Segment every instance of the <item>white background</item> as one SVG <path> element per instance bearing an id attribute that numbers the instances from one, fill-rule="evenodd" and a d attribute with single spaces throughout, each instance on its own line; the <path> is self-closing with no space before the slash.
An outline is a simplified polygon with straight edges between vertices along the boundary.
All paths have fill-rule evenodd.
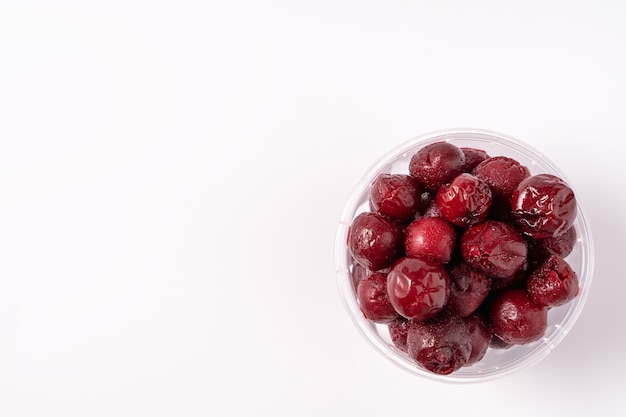
<path id="1" fill-rule="evenodd" d="M 626 363 L 624 253 L 626 236 L 623 141 L 626 136 L 626 4 L 622 1 L 232 1 L 68 1 L 42 2 L 0 0 L 0 416 L 316 416 L 323 415 L 518 416 L 587 415 L 621 409 Z M 596 273 L 587 306 L 565 341 L 540 364 L 496 382 L 461 387 L 422 380 L 397 368 L 368 346 L 350 321 L 337 293 L 333 255 L 335 231 L 345 199 L 364 171 L 383 154 L 416 135 L 443 128 L 472 126 L 514 135 L 544 152 L 567 174 L 587 212 L 596 244 Z"/>

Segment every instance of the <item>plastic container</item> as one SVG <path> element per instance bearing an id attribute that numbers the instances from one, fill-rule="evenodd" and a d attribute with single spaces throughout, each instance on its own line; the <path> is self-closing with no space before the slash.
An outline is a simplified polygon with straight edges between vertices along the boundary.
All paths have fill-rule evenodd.
<path id="1" fill-rule="evenodd" d="M 513 346 L 507 349 L 489 349 L 483 359 L 472 366 L 464 367 L 449 375 L 438 375 L 422 369 L 411 359 L 392 344 L 386 325 L 375 324 L 367 320 L 360 311 L 351 275 L 353 263 L 346 244 L 349 226 L 358 214 L 369 210 L 369 193 L 372 182 L 381 173 L 399 173 L 408 174 L 408 165 L 413 154 L 426 145 L 441 141 L 447 141 L 459 147 L 470 147 L 484 150 L 491 156 L 507 156 L 515 159 L 530 169 L 531 174 L 548 173 L 562 177 L 575 192 L 575 185 L 547 158 L 538 151 L 519 140 L 503 134 L 477 129 L 452 129 L 425 134 L 415 138 L 396 148 L 380 159 L 361 179 L 347 199 L 338 228 L 335 247 L 335 258 L 339 291 L 343 302 L 357 329 L 372 347 L 394 364 L 415 375 L 439 381 L 458 383 L 480 382 L 502 377 L 536 364 L 550 353 L 563 340 L 578 318 L 587 298 L 592 281 L 594 253 L 590 228 L 579 200 L 577 217 L 574 223 L 578 239 L 572 252 L 566 259 L 579 277 L 580 292 L 576 298 L 563 306 L 551 308 L 548 314 L 548 327 L 542 339 L 530 344 Z"/>

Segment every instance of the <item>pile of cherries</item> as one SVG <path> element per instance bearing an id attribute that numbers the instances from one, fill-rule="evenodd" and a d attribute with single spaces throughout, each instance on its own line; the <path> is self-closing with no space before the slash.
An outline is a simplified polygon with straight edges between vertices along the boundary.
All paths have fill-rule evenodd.
<path id="1" fill-rule="evenodd" d="M 480 361 L 489 347 L 502 349 L 518 344 L 526 344 L 540 339 L 546 330 L 548 309 L 570 302 L 579 293 L 578 276 L 565 260 L 572 250 L 577 238 L 573 224 L 576 214 L 576 201 L 573 191 L 562 179 L 550 174 L 531 175 L 529 169 L 512 158 L 501 156 L 490 157 L 485 151 L 471 148 L 460 148 L 446 142 L 438 142 L 423 147 L 411 157 L 408 174 L 381 174 L 373 182 L 369 199 L 370 210 L 355 217 L 349 229 L 347 244 L 353 260 L 351 272 L 361 312 L 370 321 L 387 325 L 393 344 L 428 371 L 445 375 Z"/>

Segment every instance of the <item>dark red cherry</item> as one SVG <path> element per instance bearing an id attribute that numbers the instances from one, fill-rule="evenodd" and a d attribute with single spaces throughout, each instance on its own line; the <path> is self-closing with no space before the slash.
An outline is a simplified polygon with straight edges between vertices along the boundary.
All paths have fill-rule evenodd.
<path id="1" fill-rule="evenodd" d="M 573 225 L 562 234 L 555 237 L 538 240 L 538 244 L 542 247 L 561 257 L 562 258 L 566 258 L 572 251 L 576 243 L 577 239 L 576 231 Z"/>
<path id="2" fill-rule="evenodd" d="M 462 172 L 465 162 L 464 152 L 454 145 L 447 142 L 436 142 L 422 148 L 410 159 L 409 170 L 410 175 L 417 179 L 420 184 L 424 186 L 427 190 L 436 192 L 441 185 L 450 181 Z"/>
<path id="3" fill-rule="evenodd" d="M 357 297 L 361 311 L 366 318 L 377 323 L 388 323 L 399 317 L 389 300 L 387 293 L 387 274 L 379 273 L 374 273 L 363 279 L 359 284 L 357 288 Z"/>
<path id="4" fill-rule="evenodd" d="M 436 198 L 436 202 L 441 212 L 442 217 L 458 227 L 468 227 L 482 221 L 486 218 L 492 202 L 492 194 L 490 189 L 486 182 L 467 173 L 463 173 L 453 179 L 451 183 L 442 186 L 437 193 Z"/>
<path id="5" fill-rule="evenodd" d="M 468 327 L 463 319 L 447 311 L 443 311 L 442 313 L 424 322 L 414 322 L 409 328 L 407 339 L 408 351 L 409 356 L 426 369 L 439 375 L 447 375 L 459 369 L 467 363 L 471 354 L 472 344 Z"/>
<path id="6" fill-rule="evenodd" d="M 577 275 L 567 262 L 557 255 L 552 254 L 534 270 L 528 275 L 527 285 L 528 293 L 535 302 L 539 304 L 552 307 L 562 305 L 574 299 L 578 293 L 579 289 L 579 284 Z"/>
<path id="7" fill-rule="evenodd" d="M 527 255 L 527 242 L 514 227 L 507 223 L 498 221 L 489 220 L 471 227 L 464 232 L 460 240 L 461 255 L 470 266 L 493 277 L 502 278 L 511 277 L 525 266 Z"/>
<path id="8" fill-rule="evenodd" d="M 407 344 L 407 336 L 409 328 L 412 322 L 403 317 L 399 316 L 398 318 L 388 324 L 389 333 L 392 341 L 395 346 L 402 351 L 406 353 L 408 349 Z"/>
<path id="9" fill-rule="evenodd" d="M 419 207 L 421 194 L 420 187 L 416 179 L 408 175 L 396 174 L 380 174 L 372 185 L 370 195 L 370 203 L 373 210 L 383 215 L 400 220 L 409 220 L 414 216 Z"/>
<path id="10" fill-rule="evenodd" d="M 463 168 L 463 172 L 470 173 L 477 165 L 490 157 L 487 153 L 483 150 L 472 148 L 461 147 L 462 152 L 464 153 L 465 159 L 465 163 Z"/>
<path id="11" fill-rule="evenodd" d="M 532 238 L 539 239 L 552 238 L 564 233 L 571 227 L 577 212 L 577 202 L 572 190 L 561 178 L 548 174 L 539 174 L 523 180 L 514 191 L 511 198 L 512 213 L 516 220 L 517 227 L 523 232 Z"/>
<path id="12" fill-rule="evenodd" d="M 493 334 L 486 319 L 480 313 L 474 313 L 464 319 L 469 331 L 471 344 L 472 347 L 470 356 L 466 364 L 468 366 L 480 361 L 486 353 L 493 338 Z"/>
<path id="13" fill-rule="evenodd" d="M 526 344 L 540 339 L 547 328 L 547 318 L 548 308 L 534 302 L 526 291 L 522 289 L 508 289 L 494 295 L 489 306 L 488 313 L 488 317 L 492 331 L 496 336 L 506 343 L 513 344 Z"/>
<path id="14" fill-rule="evenodd" d="M 351 253 L 357 262 L 369 269 L 373 271 L 380 270 L 389 266 L 403 255 L 404 234 L 401 226 L 389 219 L 379 214 L 373 213 L 361 213 L 354 220 L 350 228 L 348 235 L 348 246 Z"/>
<path id="15" fill-rule="evenodd" d="M 577 240 L 576 232 L 574 226 L 572 226 L 564 233 L 555 237 L 543 239 L 533 239 L 527 236 L 528 246 L 528 263 L 531 270 L 536 268 L 540 264 L 544 262 L 549 257 L 554 254 L 564 259 L 572 252 Z"/>
<path id="16" fill-rule="evenodd" d="M 456 232 L 451 224 L 440 217 L 423 217 L 415 220 L 407 226 L 405 233 L 405 239 L 404 244 L 406 255 L 428 258 L 443 264 L 448 263 L 451 259 L 456 242 Z"/>
<path id="17" fill-rule="evenodd" d="M 387 291 L 390 302 L 398 313 L 406 318 L 418 321 L 426 320 L 440 312 L 447 303 L 450 293 L 450 282 L 447 272 L 439 263 L 426 259 L 411 257 L 407 257 L 401 259 L 392 266 L 387 278 Z"/>
<path id="18" fill-rule="evenodd" d="M 527 167 L 522 165 L 517 161 L 511 158 L 502 156 L 497 156 L 486 159 L 476 166 L 472 172 L 473 175 L 487 183 L 492 191 L 493 200 L 491 214 L 498 218 L 507 218 L 510 212 L 510 198 L 518 185 L 522 180 L 530 176 L 530 172 Z"/>
<path id="19" fill-rule="evenodd" d="M 492 280 L 483 273 L 472 268 L 465 263 L 459 263 L 448 269 L 448 274 L 450 279 L 451 285 L 450 295 L 447 307 L 450 311 L 462 317 L 468 316 L 478 309 L 489 293 Z"/>
<path id="20" fill-rule="evenodd" d="M 511 288 L 525 288 L 528 273 L 526 264 L 521 269 L 510 277 L 493 279 L 492 281 L 491 290 L 493 292 Z"/>

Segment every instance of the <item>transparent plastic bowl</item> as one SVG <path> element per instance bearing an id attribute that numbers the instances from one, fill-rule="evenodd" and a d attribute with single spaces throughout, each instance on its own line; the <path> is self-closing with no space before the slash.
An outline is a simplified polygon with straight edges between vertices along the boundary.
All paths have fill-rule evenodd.
<path id="1" fill-rule="evenodd" d="M 408 174 L 408 165 L 413 154 L 426 145 L 444 140 L 459 147 L 470 147 L 484 150 L 491 156 L 505 156 L 513 158 L 529 168 L 532 175 L 547 173 L 562 177 L 576 193 L 575 186 L 549 159 L 524 142 L 506 135 L 478 129 L 451 129 L 426 134 L 415 138 L 396 148 L 380 159 L 361 179 L 347 199 L 338 228 L 335 246 L 335 258 L 339 291 L 343 302 L 356 327 L 369 344 L 391 362 L 410 373 L 434 380 L 461 383 L 485 381 L 502 377 L 535 364 L 545 357 L 563 340 L 578 318 L 587 298 L 592 281 L 593 267 L 593 245 L 590 228 L 578 198 L 577 217 L 574 223 L 578 239 L 572 253 L 565 259 L 578 274 L 580 290 L 578 296 L 568 304 L 550 309 L 548 313 L 548 327 L 542 339 L 530 344 L 513 346 L 507 349 L 489 349 L 481 361 L 445 376 L 432 373 L 421 368 L 404 353 L 395 347 L 391 341 L 387 326 L 373 323 L 367 320 L 360 311 L 351 274 L 354 262 L 348 250 L 347 241 L 349 227 L 356 215 L 369 210 L 369 195 L 372 182 L 381 173 Z"/>

